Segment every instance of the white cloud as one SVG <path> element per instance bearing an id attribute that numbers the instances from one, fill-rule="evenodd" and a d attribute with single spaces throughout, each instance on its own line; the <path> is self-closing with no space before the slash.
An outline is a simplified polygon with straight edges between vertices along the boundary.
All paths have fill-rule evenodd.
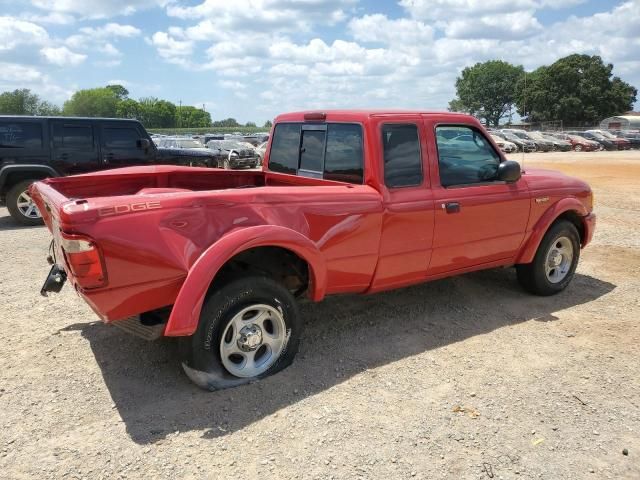
<path id="1" fill-rule="evenodd" d="M 73 24 L 76 20 L 73 15 L 57 12 L 51 12 L 47 14 L 37 13 L 39 14 L 30 13 L 21 15 L 22 19 L 37 23 L 59 25 L 68 25 Z"/>
<path id="2" fill-rule="evenodd" d="M 89 18 L 105 18 L 123 15 L 130 15 L 140 10 L 152 7 L 164 7 L 170 0 L 30 0 L 34 6 L 50 12 L 71 14 Z"/>
<path id="3" fill-rule="evenodd" d="M 59 47 L 46 47 L 40 50 L 40 52 L 44 57 L 48 63 L 58 66 L 64 67 L 69 66 L 75 66 L 80 64 L 86 60 L 87 55 L 73 52 L 64 46 Z"/>
<path id="4" fill-rule="evenodd" d="M 13 63 L 4 62 L 0 62 L 0 81 L 3 85 L 4 83 L 23 82 L 32 82 L 37 81 L 43 78 L 43 74 L 35 68 Z"/>
<path id="5" fill-rule="evenodd" d="M 408 45 L 421 45 L 430 44 L 433 39 L 433 28 L 423 22 L 405 18 L 391 20 L 386 15 L 378 14 L 371 14 L 358 18 L 354 18 L 349 22 L 348 29 L 355 39 L 360 41 L 369 42 Z"/>
<path id="6" fill-rule="evenodd" d="M 33 44 L 37 45 L 46 44 L 49 40 L 49 36 L 46 30 L 42 27 L 34 23 L 7 16 L 0 16 L 0 51 L 13 49 L 20 44 Z"/>
<path id="7" fill-rule="evenodd" d="M 541 31 L 543 28 L 537 19 L 533 14 L 533 11 L 522 11 L 514 13 L 505 13 L 489 15 L 485 15 L 475 18 L 463 18 L 455 19 L 448 23 L 445 28 L 445 33 L 447 37 L 454 38 L 477 38 L 481 39 L 494 38 L 500 39 L 523 38 L 529 37 Z"/>

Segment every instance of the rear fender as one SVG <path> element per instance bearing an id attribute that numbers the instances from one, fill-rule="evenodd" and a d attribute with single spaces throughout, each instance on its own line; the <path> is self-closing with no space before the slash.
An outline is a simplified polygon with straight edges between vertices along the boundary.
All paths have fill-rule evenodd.
<path id="1" fill-rule="evenodd" d="M 164 333 L 165 336 L 191 336 L 197 328 L 201 311 L 208 289 L 219 271 L 231 258 L 248 249 L 265 246 L 285 248 L 295 253 L 308 263 L 310 282 L 309 288 L 311 300 L 319 301 L 325 296 L 327 276 L 326 267 L 324 258 L 313 242 L 301 234 L 285 227 L 267 225 L 246 228 L 227 234 L 208 248 L 192 266 L 173 306 L 171 314 Z"/>
<path id="2" fill-rule="evenodd" d="M 517 258 L 515 263 L 529 263 L 533 261 L 537 250 L 545 234 L 551 225 L 564 213 L 571 211 L 575 211 L 580 217 L 585 217 L 588 213 L 583 204 L 577 198 L 564 198 L 550 207 L 537 222 Z"/>

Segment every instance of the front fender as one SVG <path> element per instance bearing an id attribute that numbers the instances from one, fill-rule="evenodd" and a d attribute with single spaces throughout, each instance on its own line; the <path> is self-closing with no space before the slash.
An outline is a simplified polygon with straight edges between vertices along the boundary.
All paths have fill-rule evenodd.
<path id="1" fill-rule="evenodd" d="M 285 227 L 266 225 L 246 228 L 232 232 L 224 236 L 208 248 L 192 266 L 173 306 L 171 314 L 164 333 L 165 336 L 191 336 L 197 328 L 201 311 L 209 286 L 224 264 L 236 255 L 251 248 L 266 246 L 284 248 L 292 251 L 305 260 L 309 266 L 311 299 L 318 302 L 325 296 L 327 276 L 326 264 L 323 256 L 310 239 L 295 231 Z"/>
<path id="2" fill-rule="evenodd" d="M 533 261 L 537 250 L 545 234 L 549 228 L 558 217 L 564 213 L 570 211 L 576 212 L 579 216 L 584 217 L 588 215 L 588 212 L 583 204 L 577 198 L 564 198 L 557 202 L 548 209 L 537 222 L 520 252 L 515 263 L 529 263 Z"/>

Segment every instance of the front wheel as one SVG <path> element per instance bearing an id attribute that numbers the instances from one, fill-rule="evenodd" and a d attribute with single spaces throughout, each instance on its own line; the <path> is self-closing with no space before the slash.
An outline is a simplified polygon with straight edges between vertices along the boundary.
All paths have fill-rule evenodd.
<path id="1" fill-rule="evenodd" d="M 552 225 L 543 238 L 532 262 L 528 264 L 520 264 L 516 266 L 518 280 L 526 290 L 536 295 L 547 296 L 558 293 L 566 288 L 573 278 L 578 263 L 580 252 L 580 239 L 579 234 L 574 224 L 565 220 L 561 220 Z"/>
<path id="2" fill-rule="evenodd" d="M 579 152 L 583 151 L 582 150 L 582 145 L 578 144 L 577 143 L 574 147 L 574 151 Z"/>
<path id="3" fill-rule="evenodd" d="M 217 390 L 235 386 L 272 375 L 291 364 L 298 348 L 302 324 L 295 299 L 284 286 L 267 277 L 253 276 L 234 280 L 210 294 L 203 307 L 198 328 L 192 336 L 181 339 L 184 371 L 193 382 L 204 389 Z"/>
<path id="4" fill-rule="evenodd" d="M 6 198 L 6 202 L 7 208 L 12 217 L 19 223 L 26 226 L 31 226 L 40 225 L 43 223 L 41 215 L 37 207 L 33 201 L 28 191 L 29 187 L 35 180 L 24 180 L 13 186 L 8 192 Z"/>

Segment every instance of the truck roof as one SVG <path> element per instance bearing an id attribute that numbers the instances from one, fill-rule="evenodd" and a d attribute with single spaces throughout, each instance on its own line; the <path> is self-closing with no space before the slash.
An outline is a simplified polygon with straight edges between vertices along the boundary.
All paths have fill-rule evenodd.
<path id="1" fill-rule="evenodd" d="M 370 117 L 391 116 L 414 116 L 418 115 L 427 116 L 441 116 L 445 117 L 456 116 L 476 118 L 464 113 L 432 110 L 415 110 L 393 109 L 348 109 L 344 110 L 338 109 L 333 110 L 318 109 L 286 113 L 277 116 L 275 122 L 284 121 L 297 121 L 304 120 L 306 114 L 326 114 L 326 120 L 347 120 L 363 120 Z"/>

